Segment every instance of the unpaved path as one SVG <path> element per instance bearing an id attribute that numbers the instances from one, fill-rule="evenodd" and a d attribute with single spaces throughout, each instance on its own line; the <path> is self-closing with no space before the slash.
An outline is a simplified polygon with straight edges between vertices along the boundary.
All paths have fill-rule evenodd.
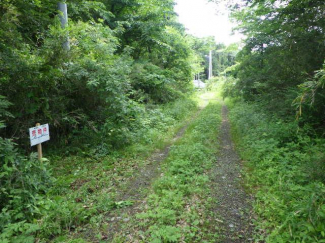
<path id="1" fill-rule="evenodd" d="M 160 163 L 166 159 L 172 146 L 177 140 L 183 136 L 186 130 L 190 123 L 194 121 L 195 119 L 205 107 L 207 105 L 208 101 L 204 105 L 199 107 L 199 109 L 196 113 L 187 124 L 180 129 L 172 140 L 170 145 L 167 146 L 163 149 L 155 153 L 148 159 L 150 163 L 139 171 L 135 177 L 128 183 L 127 187 L 128 189 L 123 192 L 118 196 L 117 201 L 121 201 L 132 202 L 132 205 L 115 210 L 111 211 L 109 215 L 106 215 L 110 222 L 107 222 L 107 235 L 102 239 L 111 241 L 117 236 L 128 234 L 127 230 L 123 226 L 136 214 L 140 211 L 141 205 L 144 201 L 147 195 L 147 192 L 150 187 L 152 183 L 160 174 Z"/>
<path id="2" fill-rule="evenodd" d="M 228 118 L 228 111 L 226 106 L 223 106 L 222 111 L 222 124 L 219 136 L 220 136 L 220 154 L 217 159 L 216 165 L 212 171 L 212 180 L 213 196 L 217 201 L 214 210 L 215 214 L 220 218 L 217 221 L 221 229 L 221 235 L 220 242 L 228 243 L 245 242 L 253 242 L 252 235 L 253 229 L 251 219 L 251 203 L 250 205 L 251 198 L 245 191 L 241 182 L 241 161 L 234 148 L 234 145 L 231 138 L 230 129 L 230 124 Z"/>

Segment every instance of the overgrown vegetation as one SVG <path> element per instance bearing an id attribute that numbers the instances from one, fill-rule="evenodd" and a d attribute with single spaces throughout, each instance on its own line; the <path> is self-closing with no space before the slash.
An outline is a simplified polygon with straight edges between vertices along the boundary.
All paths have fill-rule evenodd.
<path id="1" fill-rule="evenodd" d="M 184 28 L 177 22 L 173 7 L 173 1 L 112 0 L 84 1 L 76 0 L 68 1 L 69 27 L 62 29 L 56 2 L 46 0 L 38 1 L 6 0 L 0 2 L 0 149 L 1 177 L 0 228 L 2 241 L 23 242 L 32 242 L 35 235 L 41 238 L 52 237 L 67 229 L 71 229 L 87 222 L 99 209 L 86 210 L 74 202 L 75 198 L 64 198 L 54 196 L 62 175 L 56 173 L 52 176 L 47 161 L 39 162 L 31 151 L 27 130 L 37 122 L 50 124 L 51 142 L 46 151 L 52 151 L 59 158 L 51 157 L 51 165 L 54 161 L 61 168 L 60 156 L 67 156 L 73 154 L 89 158 L 93 161 L 106 161 L 107 156 L 115 156 L 128 146 L 147 154 L 151 147 L 162 147 L 163 135 L 171 127 L 180 122 L 195 106 L 191 101 L 185 99 L 185 93 L 188 97 L 192 89 L 192 64 L 197 54 L 191 50 L 190 37 L 184 36 Z M 70 51 L 61 47 L 68 37 L 70 44 Z M 76 157 L 83 163 L 90 163 L 86 158 Z M 79 173 L 77 169 L 68 171 L 75 175 Z M 102 210 L 109 210 L 109 204 Z"/>
<path id="2" fill-rule="evenodd" d="M 78 156 L 69 156 L 64 159 L 60 157 L 52 157 L 50 164 L 39 163 L 34 154 L 30 160 L 19 155 L 13 156 L 13 145 L 8 141 L 8 145 L 3 147 L 4 157 L 1 157 L 6 163 L 2 169 L 1 178 L 2 192 L 5 197 L 1 197 L 1 203 L 6 206 L 1 212 L 2 232 L 0 239 L 4 242 L 34 242 L 36 238 L 41 241 L 55 237 L 57 242 L 68 241 L 70 231 L 81 232 L 86 228 L 91 229 L 100 234 L 102 223 L 106 220 L 105 215 L 111 210 L 123 206 L 123 202 L 118 202 L 115 198 L 123 188 L 124 178 L 130 176 L 146 163 L 146 158 L 153 151 L 162 147 L 168 142 L 179 128 L 197 109 L 195 102 L 188 100 L 180 100 L 161 106 L 151 107 L 146 117 L 142 117 L 144 126 L 138 132 L 133 134 L 137 142 L 125 148 L 112 152 L 102 144 L 80 152 Z M 44 166 L 53 169 L 51 178 Z"/>
<path id="3" fill-rule="evenodd" d="M 228 46 L 217 44 L 213 38 L 197 38 L 186 34 L 184 27 L 177 22 L 173 0 L 100 0 L 92 1 L 68 0 L 69 26 L 62 28 L 56 2 L 48 0 L 3 0 L 0 4 L 0 236 L 0 242 L 31 242 L 52 240 L 56 242 L 82 242 L 86 237 L 83 231 L 101 241 L 105 229 L 105 215 L 113 209 L 130 205 L 130 201 L 116 201 L 117 190 L 123 188 L 123 181 L 138 169 L 153 150 L 162 148 L 186 119 L 192 117 L 198 106 L 190 99 L 193 89 L 191 82 L 195 74 L 201 73 L 202 80 L 206 79 L 208 51 L 212 50 L 214 54 L 213 74 L 219 77 L 208 82 L 207 89 L 215 89 L 224 81 L 223 98 L 232 97 L 231 118 L 237 143 L 246 162 L 246 177 L 249 187 L 256 195 L 255 210 L 258 216 L 257 225 L 259 230 L 257 238 L 269 242 L 325 242 L 325 199 L 324 110 L 325 4 L 324 0 L 258 0 L 232 1 L 228 3 L 233 17 L 239 24 L 237 29 L 247 36 L 242 49 L 236 44 Z M 153 242 L 212 241 L 216 239 L 208 225 L 206 185 L 209 181 L 206 174 L 213 160 L 220 105 L 212 104 L 204 111 L 182 139 L 171 150 L 171 154 L 164 163 L 162 176 L 154 184 L 142 213 L 138 214 L 139 226 L 135 237 L 148 239 Z M 51 158 L 38 161 L 30 146 L 27 131 L 37 122 L 50 124 L 51 142 L 46 145 L 46 151 L 51 151 Z M 71 49 L 62 48 L 68 39 Z"/>
<path id="4" fill-rule="evenodd" d="M 61 28 L 55 2 L 49 1 L 28 2 L 17 0 L 2 2 L 0 6 L 1 21 L 0 26 L 1 36 L 0 43 L 1 53 L 0 86 L 1 92 L 12 105 L 9 109 L 13 116 L 6 119 L 7 128 L 1 131 L 1 136 L 12 137 L 27 149 L 28 140 L 26 130 L 37 122 L 51 124 L 51 140 L 60 143 L 70 143 L 78 135 L 86 133 L 88 137 L 113 130 L 114 140 L 106 141 L 109 145 L 118 146 L 128 144 L 127 133 L 141 125 L 138 118 L 144 113 L 142 104 L 152 103 L 159 104 L 175 100 L 191 89 L 191 82 L 192 77 L 191 60 L 195 54 L 190 47 L 189 38 L 183 36 L 183 27 L 177 23 L 173 9 L 173 1 L 85 1 L 68 1 L 69 26 L 66 30 Z M 71 49 L 67 51 L 61 47 L 68 35 Z"/>
<path id="5" fill-rule="evenodd" d="M 298 126 L 296 122 L 288 122 L 271 116 L 262 111 L 258 105 L 237 102 L 231 106 L 230 117 L 234 127 L 233 132 L 240 152 L 245 161 L 246 171 L 245 175 L 250 189 L 255 195 L 254 207 L 258 217 L 257 224 L 258 228 L 257 239 L 262 241 L 271 242 L 324 242 L 325 232 L 325 189 L 324 164 L 325 156 L 324 151 L 325 139 L 307 135 L 310 131 L 307 127 L 297 132 Z"/>

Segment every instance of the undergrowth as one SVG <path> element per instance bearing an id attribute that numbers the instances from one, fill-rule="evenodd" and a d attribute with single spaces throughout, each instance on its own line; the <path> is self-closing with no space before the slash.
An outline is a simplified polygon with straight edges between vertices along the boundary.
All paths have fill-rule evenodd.
<path id="1" fill-rule="evenodd" d="M 172 148 L 167 159 L 163 164 L 161 177 L 154 182 L 152 191 L 148 197 L 144 211 L 136 215 L 137 219 L 137 227 L 134 231 L 140 241 L 151 242 L 202 242 L 215 241 L 218 234 L 209 230 L 209 223 L 205 220 L 208 216 L 204 215 L 208 211 L 204 209 L 208 206 L 208 192 L 206 184 L 210 181 L 207 172 L 210 169 L 215 158 L 217 143 L 218 124 L 220 124 L 220 104 L 209 104 L 202 112 L 196 120 L 188 128 L 185 134 Z"/>
<path id="2" fill-rule="evenodd" d="M 74 156 L 66 156 L 58 155 L 49 157 L 49 162 L 40 164 L 34 156 L 30 158 L 20 156 L 12 143 L 6 140 L 0 140 L 1 161 L 5 165 L 0 172 L 2 211 L 0 215 L 1 230 L 0 242 L 47 242 L 51 241 L 56 242 L 82 242 L 84 237 L 81 232 L 90 229 L 95 232 L 91 235 L 96 237 L 96 232 L 100 232 L 100 225 L 105 219 L 105 214 L 113 209 L 126 206 L 132 202 L 120 202 L 115 199 L 117 193 L 121 193 L 125 179 L 132 176 L 140 167 L 145 165 L 147 156 L 155 150 L 164 146 L 170 141 L 177 131 L 197 110 L 196 103 L 190 99 L 181 99 L 165 105 L 146 107 L 147 113 L 141 117 L 141 127 L 136 131 L 128 135 L 132 137 L 132 142 L 129 146 L 119 149 L 113 149 L 105 145 L 105 140 L 97 140 L 97 147 L 93 141 L 87 150 L 80 151 Z M 74 239 L 77 237 L 71 235 L 81 235 L 81 239 Z"/>
<path id="3" fill-rule="evenodd" d="M 243 102 L 231 103 L 230 116 L 233 127 L 233 133 L 246 166 L 246 177 L 249 187 L 254 193 L 256 198 L 254 206 L 258 218 L 256 223 L 259 230 L 257 240 L 275 243 L 279 242 L 325 242 L 325 178 L 324 174 L 325 168 L 325 157 L 324 152 L 325 140 L 307 135 L 312 134 L 312 130 L 306 127 L 299 130 L 296 122 L 286 122 L 261 112 L 257 105 L 249 104 Z"/>

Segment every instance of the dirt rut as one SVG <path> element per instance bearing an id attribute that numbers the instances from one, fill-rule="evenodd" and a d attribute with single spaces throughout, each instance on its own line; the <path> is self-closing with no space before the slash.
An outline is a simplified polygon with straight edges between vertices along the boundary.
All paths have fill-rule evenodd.
<path id="1" fill-rule="evenodd" d="M 251 196 L 246 193 L 242 185 L 241 172 L 241 161 L 235 150 L 230 133 L 230 124 L 228 118 L 228 111 L 226 106 L 222 106 L 222 124 L 219 136 L 220 136 L 220 153 L 217 159 L 216 165 L 212 172 L 212 182 L 213 194 L 217 201 L 214 210 L 218 217 L 216 220 L 218 223 L 221 230 L 221 237 L 219 242 L 227 243 L 248 242 L 253 242 L 252 234 L 253 230 L 251 212 Z"/>

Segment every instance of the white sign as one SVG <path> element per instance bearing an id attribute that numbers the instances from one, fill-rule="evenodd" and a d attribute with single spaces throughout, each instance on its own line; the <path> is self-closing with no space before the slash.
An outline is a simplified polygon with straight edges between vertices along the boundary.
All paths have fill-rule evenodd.
<path id="1" fill-rule="evenodd" d="M 45 124 L 43 125 L 31 128 L 29 130 L 31 145 L 32 146 L 42 143 L 46 141 L 50 140 L 49 133 L 49 125 L 47 124 Z"/>

